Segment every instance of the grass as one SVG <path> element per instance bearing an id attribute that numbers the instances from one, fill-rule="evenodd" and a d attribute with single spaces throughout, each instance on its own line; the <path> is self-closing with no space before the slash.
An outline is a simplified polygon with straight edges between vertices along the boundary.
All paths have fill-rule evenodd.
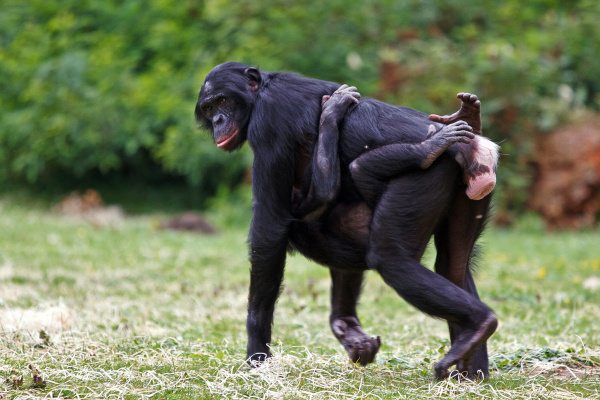
<path id="1" fill-rule="evenodd" d="M 219 235 L 206 236 L 157 230 L 158 222 L 165 216 L 158 213 L 130 216 L 119 224 L 103 227 L 56 214 L 44 203 L 3 195 L 0 201 L 0 398 L 44 398 L 187 399 L 192 398 L 239 399 L 478 398 L 600 398 L 600 288 L 593 283 L 600 277 L 599 232 L 545 233 L 536 220 L 528 219 L 512 230 L 490 229 L 484 237 L 484 252 L 476 279 L 482 299 L 496 311 L 502 325 L 489 342 L 492 377 L 484 382 L 431 381 L 433 363 L 449 348 L 446 325 L 425 316 L 408 306 L 373 273 L 369 273 L 359 311 L 365 330 L 383 339 L 376 363 L 365 368 L 353 366 L 329 330 L 329 271 L 296 255 L 288 259 L 284 289 L 276 310 L 273 343 L 274 357 L 260 369 L 249 369 L 245 363 L 245 315 L 249 268 L 245 243 L 249 210 L 247 202 L 214 205 L 209 217 L 221 230 Z M 425 257 L 431 263 L 433 249 Z"/>

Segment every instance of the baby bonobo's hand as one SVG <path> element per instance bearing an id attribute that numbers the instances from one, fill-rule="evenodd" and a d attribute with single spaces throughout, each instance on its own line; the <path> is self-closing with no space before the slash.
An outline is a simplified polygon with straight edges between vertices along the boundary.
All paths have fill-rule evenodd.
<path id="1" fill-rule="evenodd" d="M 343 119 L 349 106 L 353 104 L 357 104 L 360 98 L 360 94 L 354 86 L 350 87 L 348 85 L 344 84 L 334 92 L 331 96 L 327 95 L 323 96 L 322 101 L 322 114 L 321 121 L 332 120 L 338 123 Z"/>
<path id="2" fill-rule="evenodd" d="M 436 131 L 435 125 L 430 125 L 428 132 L 428 138 L 422 144 L 426 149 L 427 156 L 421 167 L 423 168 L 427 168 L 449 147 L 453 144 L 458 142 L 468 144 L 476 136 L 472 133 L 473 128 L 463 121 L 458 121 L 447 125 L 438 131 Z"/>
<path id="3" fill-rule="evenodd" d="M 438 131 L 436 130 L 434 125 L 430 125 L 428 132 L 428 141 L 434 140 L 439 142 L 440 145 L 448 143 L 450 145 L 457 142 L 468 144 L 471 140 L 475 138 L 475 134 L 473 132 L 473 128 L 467 123 L 463 121 L 458 121 L 443 127 Z"/>

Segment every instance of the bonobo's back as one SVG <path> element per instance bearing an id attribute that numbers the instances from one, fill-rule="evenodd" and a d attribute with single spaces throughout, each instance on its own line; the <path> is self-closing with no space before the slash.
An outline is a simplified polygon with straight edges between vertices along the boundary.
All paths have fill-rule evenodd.
<path id="1" fill-rule="evenodd" d="M 340 128 L 340 147 L 341 157 L 345 160 L 352 161 L 365 152 L 387 144 L 396 143 L 421 143 L 427 136 L 428 128 L 432 123 L 439 129 L 442 125 L 429 120 L 428 115 L 412 108 L 392 105 L 370 98 L 361 98 L 358 104 L 350 108 Z"/>
<path id="2" fill-rule="evenodd" d="M 317 138 L 321 111 L 321 100 L 323 96 L 332 94 L 340 85 L 336 83 L 307 78 L 294 73 L 284 72 L 263 72 L 263 83 L 257 94 L 256 104 L 249 132 L 249 139 L 251 146 L 254 140 L 263 137 L 273 138 L 277 136 L 286 135 L 290 141 L 302 141 L 305 135 Z"/>

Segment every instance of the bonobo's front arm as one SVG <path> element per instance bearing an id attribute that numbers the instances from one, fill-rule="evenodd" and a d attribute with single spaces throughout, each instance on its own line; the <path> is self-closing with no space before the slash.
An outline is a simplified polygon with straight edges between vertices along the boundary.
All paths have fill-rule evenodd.
<path id="1" fill-rule="evenodd" d="M 277 150 L 275 141 L 254 143 L 255 157 L 252 171 L 253 175 L 253 216 L 250 228 L 249 236 L 251 271 L 248 305 L 247 329 L 248 337 L 247 355 L 250 361 L 264 361 L 270 354 L 268 345 L 271 341 L 271 330 L 275 305 L 280 292 L 283 277 L 290 225 L 292 221 L 291 211 L 291 196 L 293 173 L 292 160 L 285 157 L 286 152 Z M 265 157 L 259 150 L 266 147 L 271 149 L 273 157 Z"/>

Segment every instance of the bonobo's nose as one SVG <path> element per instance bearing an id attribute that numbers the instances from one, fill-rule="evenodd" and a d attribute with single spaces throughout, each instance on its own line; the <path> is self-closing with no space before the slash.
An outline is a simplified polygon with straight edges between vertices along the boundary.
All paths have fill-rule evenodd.
<path id="1" fill-rule="evenodd" d="M 222 114 L 218 114 L 220 115 L 215 116 L 213 122 L 214 125 L 219 125 L 224 122 L 224 118 Z"/>

